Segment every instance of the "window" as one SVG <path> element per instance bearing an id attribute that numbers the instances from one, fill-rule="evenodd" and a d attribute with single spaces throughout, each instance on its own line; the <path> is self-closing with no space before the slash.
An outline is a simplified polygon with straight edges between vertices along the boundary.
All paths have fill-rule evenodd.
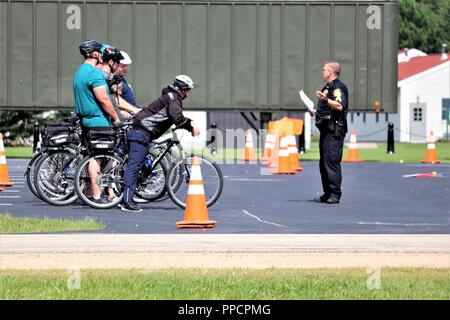
<path id="1" fill-rule="evenodd" d="M 445 120 L 450 121 L 450 98 L 443 98 L 442 101 L 442 120 Z"/>
<path id="2" fill-rule="evenodd" d="M 422 108 L 414 108 L 413 111 L 414 112 L 413 117 L 414 121 L 422 121 Z"/>

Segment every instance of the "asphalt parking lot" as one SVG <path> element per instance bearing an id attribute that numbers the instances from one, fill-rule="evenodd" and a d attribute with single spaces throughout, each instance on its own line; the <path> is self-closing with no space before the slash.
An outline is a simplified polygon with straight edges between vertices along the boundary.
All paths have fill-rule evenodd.
<path id="1" fill-rule="evenodd" d="M 279 233 L 302 234 L 450 234 L 450 203 L 449 198 L 450 166 L 445 164 L 437 165 L 380 163 L 343 164 L 343 197 L 339 205 L 317 204 L 311 200 L 321 192 L 320 174 L 317 162 L 301 162 L 305 170 L 295 175 L 266 175 L 263 167 L 258 164 L 247 164 L 221 165 L 225 180 L 223 193 L 218 202 L 209 209 L 209 218 L 218 221 L 216 227 L 211 229 L 181 230 L 176 228 L 175 223 L 183 218 L 183 211 L 169 200 L 162 202 L 142 205 L 143 213 L 124 213 L 118 209 L 104 210 L 97 210 L 84 206 L 79 202 L 66 207 L 54 207 L 35 198 L 29 190 L 23 177 L 28 160 L 24 159 L 8 159 L 9 175 L 15 186 L 0 193 L 0 213 L 10 213 L 15 216 L 46 216 L 52 218 L 63 218 L 82 219 L 87 216 L 93 217 L 106 224 L 107 228 L 99 233 L 159 234 L 176 233 L 180 234 L 193 233 L 275 234 Z M 435 170 L 439 177 L 427 178 L 405 178 L 401 175 L 430 172 Z"/>

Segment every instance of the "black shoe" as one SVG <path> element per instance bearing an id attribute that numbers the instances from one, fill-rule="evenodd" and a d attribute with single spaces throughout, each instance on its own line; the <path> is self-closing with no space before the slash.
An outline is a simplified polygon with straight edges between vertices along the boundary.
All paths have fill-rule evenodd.
<path id="1" fill-rule="evenodd" d="M 313 201 L 319 203 L 324 203 L 328 200 L 329 196 L 325 194 L 322 195 L 322 196 L 314 198 Z"/>
<path id="2" fill-rule="evenodd" d="M 132 201 L 130 201 L 125 203 L 119 204 L 119 208 L 120 207 L 122 211 L 133 212 L 140 212 L 143 210 Z"/>
<path id="3" fill-rule="evenodd" d="M 93 198 L 90 198 L 91 201 L 97 204 L 108 204 L 110 201 L 108 197 L 103 195 L 101 197 L 97 199 L 92 197 Z"/>
<path id="4" fill-rule="evenodd" d="M 330 196 L 325 202 L 325 203 L 330 204 L 337 204 L 341 201 L 340 200 L 338 197 L 334 196 Z"/>

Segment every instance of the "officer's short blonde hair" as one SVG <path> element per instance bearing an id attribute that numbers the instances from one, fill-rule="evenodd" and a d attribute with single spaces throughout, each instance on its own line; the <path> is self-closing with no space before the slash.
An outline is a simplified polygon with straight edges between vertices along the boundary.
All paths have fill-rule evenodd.
<path id="1" fill-rule="evenodd" d="M 338 62 L 334 61 L 328 61 L 324 64 L 327 65 L 328 65 L 331 71 L 338 77 L 339 77 L 341 70 L 340 64 Z"/>

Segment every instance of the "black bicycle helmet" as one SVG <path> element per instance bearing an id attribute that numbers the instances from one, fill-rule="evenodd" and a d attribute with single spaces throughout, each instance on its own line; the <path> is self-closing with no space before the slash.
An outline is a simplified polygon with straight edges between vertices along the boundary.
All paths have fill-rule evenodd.
<path id="1" fill-rule="evenodd" d="M 90 40 L 83 41 L 79 46 L 80 54 L 87 58 L 92 54 L 90 53 L 97 51 L 97 52 L 101 52 L 102 44 L 96 40 L 94 39 L 88 39 Z"/>
<path id="2" fill-rule="evenodd" d="M 120 63 L 120 60 L 124 59 L 124 58 L 121 53 L 118 49 L 107 44 L 103 44 L 101 50 L 104 62 L 107 62 L 111 60 L 115 62 Z"/>

